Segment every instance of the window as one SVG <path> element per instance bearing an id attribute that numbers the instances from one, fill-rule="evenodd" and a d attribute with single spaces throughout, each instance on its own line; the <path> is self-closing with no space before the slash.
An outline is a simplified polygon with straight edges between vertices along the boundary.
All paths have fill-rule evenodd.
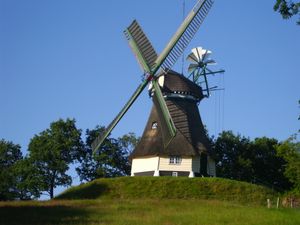
<path id="1" fill-rule="evenodd" d="M 178 176 L 178 172 L 172 172 L 172 175 L 173 177 L 177 177 Z"/>
<path id="2" fill-rule="evenodd" d="M 153 122 L 152 125 L 151 129 L 157 129 L 158 124 L 156 123 L 158 122 Z"/>
<path id="3" fill-rule="evenodd" d="M 181 164 L 182 158 L 178 156 L 170 156 L 169 163 L 170 164 L 176 165 L 180 165 Z"/>

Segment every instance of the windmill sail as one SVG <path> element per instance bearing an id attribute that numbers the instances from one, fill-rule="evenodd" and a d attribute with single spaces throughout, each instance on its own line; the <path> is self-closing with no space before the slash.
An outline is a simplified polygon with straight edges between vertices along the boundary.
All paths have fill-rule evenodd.
<path id="1" fill-rule="evenodd" d="M 163 95 L 161 91 L 158 83 L 157 80 L 153 80 L 152 83 L 154 88 L 153 99 L 154 105 L 155 105 L 159 115 L 160 123 L 161 128 L 162 132 L 164 147 L 167 147 L 168 145 L 175 136 L 176 134 L 176 128 L 173 121 L 168 109 Z"/>
<path id="2" fill-rule="evenodd" d="M 187 46 L 192 39 L 207 15 L 213 3 L 213 0 L 199 0 L 193 9 L 188 15 L 179 28 L 175 34 L 166 47 L 156 60 L 155 66 L 152 70 L 155 74 L 160 67 L 164 70 L 170 69 L 175 63 L 179 57 L 180 57 Z"/>
<path id="3" fill-rule="evenodd" d="M 147 85 L 149 81 L 147 80 L 146 80 L 141 84 L 140 84 L 129 100 L 115 118 L 108 126 L 105 131 L 94 140 L 91 146 L 92 146 L 93 152 L 95 152 L 101 145 L 111 132 L 113 129 L 121 119 L 128 110 L 130 107 L 141 93 Z"/>
<path id="4" fill-rule="evenodd" d="M 155 51 L 149 41 L 136 21 L 131 24 L 125 32 L 130 44 L 145 72 L 149 73 L 149 75 L 137 89 L 118 115 L 107 128 L 103 134 L 95 140 L 92 145 L 93 151 L 98 149 L 106 138 L 121 119 L 136 99 L 147 85 L 156 75 L 160 69 L 164 70 L 170 69 L 175 63 L 189 43 L 204 20 L 213 3 L 213 0 L 199 0 L 192 10 L 188 15 L 161 54 L 157 57 Z M 168 142 L 169 137 L 173 138 L 176 134 L 176 130 L 171 117 L 166 116 L 166 112 L 160 120 L 164 120 L 161 124 L 166 124 L 167 130 L 166 139 L 165 143 Z M 169 111 L 167 108 L 161 108 L 164 106 L 159 103 L 161 112 Z M 159 96 L 162 93 L 154 93 L 155 98 Z M 160 98 L 159 101 L 165 101 L 164 98 Z M 154 92 L 160 91 L 158 87 Z"/>
<path id="5" fill-rule="evenodd" d="M 139 25 L 135 19 L 130 26 L 124 31 L 126 37 L 129 42 L 129 46 L 130 45 L 140 64 L 144 71 L 150 73 L 151 69 L 154 65 L 155 61 L 157 58 L 157 54 L 152 46 L 150 42 Z"/>

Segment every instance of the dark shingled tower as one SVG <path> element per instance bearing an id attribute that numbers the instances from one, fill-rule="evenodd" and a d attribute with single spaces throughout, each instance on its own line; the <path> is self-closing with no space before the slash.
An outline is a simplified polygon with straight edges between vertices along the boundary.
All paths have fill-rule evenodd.
<path id="1" fill-rule="evenodd" d="M 198 104 L 203 98 L 202 88 L 182 75 L 173 71 L 169 71 L 166 75 L 159 75 L 164 77 L 164 81 L 161 87 L 162 92 L 166 99 L 166 103 L 177 130 L 176 135 L 165 149 L 163 142 L 162 129 L 160 125 L 161 116 L 155 105 L 153 105 L 150 115 L 141 139 L 137 146 L 132 153 L 130 157 L 131 159 L 140 157 L 161 156 L 179 156 L 184 157 L 203 156 L 211 155 L 211 152 L 208 139 L 203 125 L 201 119 L 198 108 Z"/>

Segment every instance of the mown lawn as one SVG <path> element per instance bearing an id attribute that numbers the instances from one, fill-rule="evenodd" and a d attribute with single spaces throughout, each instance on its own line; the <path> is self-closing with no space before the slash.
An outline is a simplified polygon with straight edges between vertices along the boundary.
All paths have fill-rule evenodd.
<path id="1" fill-rule="evenodd" d="M 207 225 L 230 224 L 231 225 L 300 225 L 300 209 L 268 209 L 262 206 L 250 206 L 229 202 L 213 200 L 172 200 L 166 199 L 160 200 L 142 199 L 128 200 L 106 199 L 99 199 L 97 200 L 58 200 L 42 202 L 0 202 L 0 224 L 11 225 L 31 224 L 36 225 L 41 224 L 45 225 L 70 224 L 78 225 L 87 224 L 123 224 L 134 225 L 149 224 L 171 225 L 175 224 L 186 225 L 196 224 Z"/>
<path id="2" fill-rule="evenodd" d="M 270 189 L 265 187 L 244 182 L 220 178 L 195 178 L 191 179 L 187 177 L 119 177 L 117 178 L 102 178 L 70 188 L 56 197 L 56 199 L 65 200 L 104 199 L 142 199 L 146 198 L 151 199 L 202 199 L 219 200 L 250 204 L 265 204 L 268 197 L 271 201 L 275 201 L 280 194 Z"/>

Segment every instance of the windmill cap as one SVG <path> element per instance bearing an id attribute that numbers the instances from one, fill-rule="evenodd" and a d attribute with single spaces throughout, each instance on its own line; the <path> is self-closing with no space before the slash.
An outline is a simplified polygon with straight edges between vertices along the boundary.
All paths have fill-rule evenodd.
<path id="1" fill-rule="evenodd" d="M 194 97 L 199 100 L 203 99 L 203 95 L 202 88 L 181 74 L 178 73 L 174 71 L 171 70 L 166 73 L 167 74 L 163 73 L 159 74 L 157 79 L 161 87 L 162 92 L 167 94 L 170 93 L 181 94 L 186 95 L 190 95 Z"/>

